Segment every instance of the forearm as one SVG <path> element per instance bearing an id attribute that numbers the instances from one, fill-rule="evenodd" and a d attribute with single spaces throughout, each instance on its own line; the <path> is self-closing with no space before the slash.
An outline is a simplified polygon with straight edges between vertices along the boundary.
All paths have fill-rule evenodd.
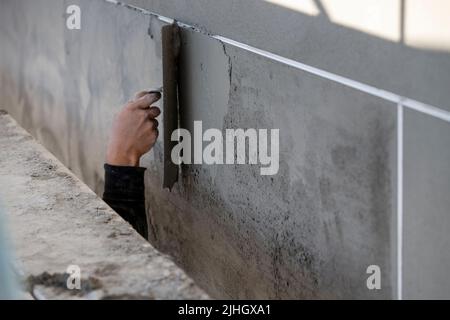
<path id="1" fill-rule="evenodd" d="M 103 200 L 112 208 L 124 219 L 132 225 L 144 238 L 148 239 L 148 230 L 145 206 L 145 197 L 144 174 L 146 169 L 141 167 L 121 166 L 116 166 L 104 164 L 105 174 L 105 184 Z"/>

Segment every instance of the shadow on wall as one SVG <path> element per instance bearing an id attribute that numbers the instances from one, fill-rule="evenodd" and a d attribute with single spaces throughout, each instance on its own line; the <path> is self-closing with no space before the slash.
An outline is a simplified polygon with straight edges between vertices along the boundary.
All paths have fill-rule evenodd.
<path id="1" fill-rule="evenodd" d="M 416 48 L 448 52 L 450 51 L 450 24 L 447 13 L 450 9 L 450 3 L 440 0 L 429 1 L 415 0 L 348 0 L 340 1 L 326 0 L 264 0 L 271 3 L 318 18 L 326 19 L 330 22 L 397 43 Z"/>

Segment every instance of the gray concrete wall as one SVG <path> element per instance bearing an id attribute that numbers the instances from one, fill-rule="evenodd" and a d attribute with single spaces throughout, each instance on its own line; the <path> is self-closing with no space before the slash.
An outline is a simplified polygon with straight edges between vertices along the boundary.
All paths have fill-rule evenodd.
<path id="1" fill-rule="evenodd" d="M 148 216 L 151 223 L 151 241 L 159 249 L 170 254 L 213 297 L 254 298 L 395 298 L 396 265 L 396 106 L 392 103 L 220 42 L 200 33 L 185 28 L 182 33 L 180 106 L 183 126 L 191 128 L 193 120 L 203 120 L 203 128 L 280 128 L 280 170 L 276 176 L 261 176 L 257 165 L 192 165 L 183 167 L 180 181 L 171 192 L 162 189 L 162 137 L 141 163 L 149 168 L 146 175 Z M 100 194 L 102 190 L 102 167 L 108 131 L 114 113 L 139 89 L 161 85 L 161 44 L 159 39 L 162 22 L 139 11 L 103 1 L 22 1 L 2 1 L 0 15 L 0 40 L 2 44 L 0 59 L 0 101 L 15 118 L 92 188 Z M 217 33 L 425 102 L 449 109 L 450 55 L 444 50 L 416 48 L 335 24 L 322 16 L 312 17 L 261 1 L 232 2 L 129 1 L 147 9 L 198 25 L 206 32 Z M 436 210 L 436 224 L 450 208 L 441 189 L 450 179 L 440 148 L 448 148 L 450 141 L 443 122 L 443 134 L 431 130 L 435 120 L 422 115 L 411 124 L 408 113 L 406 120 L 405 157 L 416 160 L 412 130 L 416 127 L 429 132 L 436 144 L 413 163 L 405 165 L 406 180 L 415 174 L 416 166 L 424 166 L 433 158 L 441 167 L 441 184 L 435 184 L 431 172 L 423 178 L 435 188 L 440 205 L 425 198 L 426 210 Z M 82 8 L 82 30 L 72 31 L 65 28 L 65 7 L 77 2 Z M 382 273 L 382 290 L 368 290 L 366 268 L 373 264 L 379 265 Z M 422 196 L 420 187 L 405 189 L 405 209 L 417 208 L 407 214 L 424 214 L 415 204 Z M 422 271 L 421 260 L 413 260 L 414 268 L 404 269 L 408 280 Z M 422 242 L 428 239 L 426 235 L 414 238 L 420 225 L 409 225 L 405 226 L 408 236 Z M 423 245 L 407 245 L 404 260 L 418 255 Z M 413 298 L 418 292 L 417 285 L 405 286 Z M 450 288 L 442 283 L 441 293 L 450 295 Z M 449 265 L 444 260 L 441 271 Z"/>

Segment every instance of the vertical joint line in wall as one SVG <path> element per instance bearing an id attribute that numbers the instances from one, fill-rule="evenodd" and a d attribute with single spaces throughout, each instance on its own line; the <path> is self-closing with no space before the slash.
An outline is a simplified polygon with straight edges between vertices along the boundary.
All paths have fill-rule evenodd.
<path id="1" fill-rule="evenodd" d="M 397 299 L 402 301 L 403 271 L 403 203 L 403 137 L 404 130 L 403 123 L 403 115 L 404 107 L 401 100 L 397 105 Z"/>

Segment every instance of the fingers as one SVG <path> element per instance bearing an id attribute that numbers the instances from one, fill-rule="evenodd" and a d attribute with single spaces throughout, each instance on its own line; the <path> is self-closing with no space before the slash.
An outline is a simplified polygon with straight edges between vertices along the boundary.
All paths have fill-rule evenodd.
<path id="1" fill-rule="evenodd" d="M 130 103 L 129 102 L 129 107 L 132 108 L 146 109 L 150 107 L 150 105 L 156 102 L 161 98 L 161 94 L 158 92 L 154 92 L 150 93 L 146 93 L 137 99 Z M 140 92 L 136 95 L 141 94 Z"/>
<path id="2" fill-rule="evenodd" d="M 159 122 L 155 119 L 149 119 L 151 128 L 153 131 L 153 129 L 157 129 L 159 124 Z"/>
<path id="3" fill-rule="evenodd" d="M 156 142 L 157 139 L 159 135 L 159 131 L 156 127 L 152 132 L 153 132 L 153 134 L 151 138 L 152 138 L 152 142 Z"/>
<path id="4" fill-rule="evenodd" d="M 138 99 L 144 96 L 149 93 L 159 93 L 161 92 L 161 88 L 156 88 L 158 89 L 150 89 L 146 91 L 141 91 L 136 93 L 133 101 Z"/>
<path id="5" fill-rule="evenodd" d="M 155 143 L 159 135 L 158 125 L 158 121 L 155 119 L 149 119 L 148 126 L 148 135 L 147 137 L 152 144 Z"/>
<path id="6" fill-rule="evenodd" d="M 151 119 L 155 118 L 160 115 L 161 112 L 159 108 L 155 106 L 153 106 L 146 110 L 147 116 L 150 120 Z"/>

